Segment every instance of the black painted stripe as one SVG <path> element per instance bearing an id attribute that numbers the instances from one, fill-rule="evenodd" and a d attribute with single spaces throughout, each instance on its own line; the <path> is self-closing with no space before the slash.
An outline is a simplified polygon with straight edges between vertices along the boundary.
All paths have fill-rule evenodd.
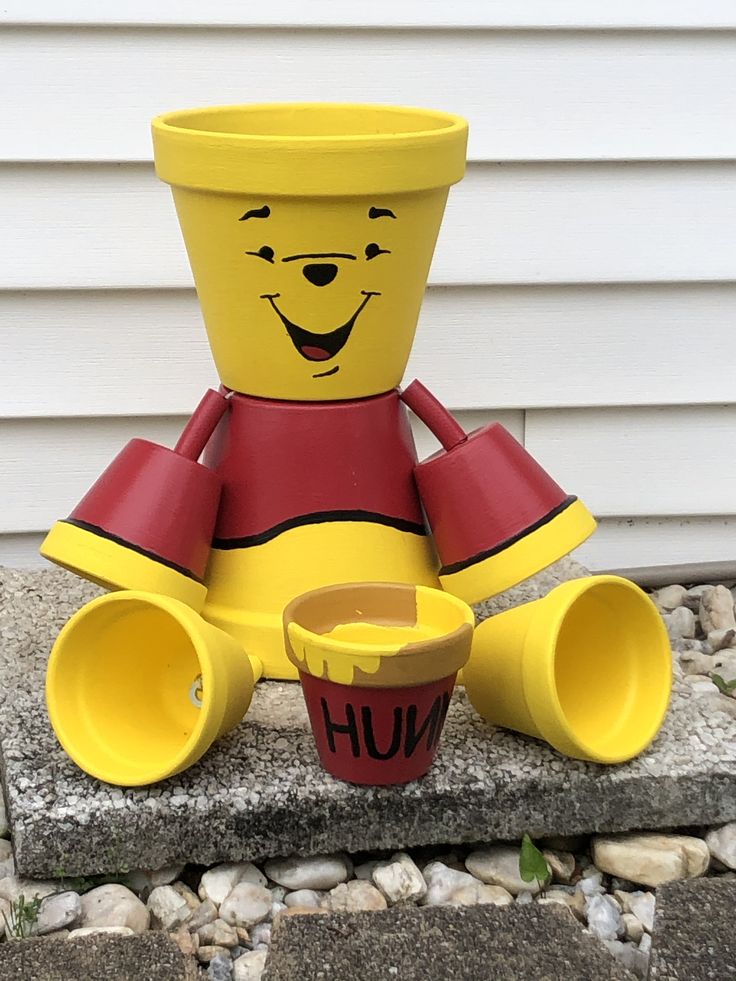
<path id="1" fill-rule="evenodd" d="M 252 535 L 235 538 L 214 538 L 212 547 L 223 550 L 232 550 L 264 544 L 290 529 L 303 526 L 330 522 L 351 521 L 375 523 L 418 535 L 427 535 L 427 528 L 421 523 L 363 510 L 334 510 L 298 516 L 284 521 L 263 532 Z"/>
<path id="2" fill-rule="evenodd" d="M 519 541 L 550 522 L 569 507 L 577 500 L 577 496 L 569 496 L 561 504 L 557 506 L 540 519 L 520 532 L 491 548 L 476 554 L 470 558 L 443 566 L 440 570 L 439 575 L 450 575 L 464 570 L 492 556 L 500 553 Z"/>
<path id="3" fill-rule="evenodd" d="M 78 519 L 67 518 L 62 520 L 62 523 L 66 523 L 106 539 L 154 561 L 202 585 L 203 580 L 188 569 L 172 561 L 165 559 L 154 553 L 142 547 L 113 534 L 94 524 Z"/>

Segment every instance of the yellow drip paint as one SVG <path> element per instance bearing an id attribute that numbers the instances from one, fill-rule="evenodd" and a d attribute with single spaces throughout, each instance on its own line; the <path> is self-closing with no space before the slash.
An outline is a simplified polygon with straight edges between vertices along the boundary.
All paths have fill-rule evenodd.
<path id="1" fill-rule="evenodd" d="M 324 637 L 350 643 L 365 645 L 377 645 L 384 651 L 387 646 L 397 645 L 397 649 L 401 646 L 440 636 L 441 631 L 422 626 L 400 625 L 384 625 L 368 622 L 352 622 L 339 624 L 323 634 Z"/>

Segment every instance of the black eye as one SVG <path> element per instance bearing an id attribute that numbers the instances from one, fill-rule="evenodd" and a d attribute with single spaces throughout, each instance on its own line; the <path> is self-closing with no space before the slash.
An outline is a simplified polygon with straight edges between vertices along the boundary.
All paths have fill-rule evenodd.
<path id="1" fill-rule="evenodd" d="M 381 254 L 390 254 L 390 250 L 382 249 L 377 243 L 369 243 L 365 249 L 365 255 L 367 260 L 370 260 Z"/>
<path id="2" fill-rule="evenodd" d="M 245 254 L 256 256 L 266 260 L 272 264 L 274 261 L 274 250 L 270 246 L 264 245 L 257 252 L 247 251 Z"/>

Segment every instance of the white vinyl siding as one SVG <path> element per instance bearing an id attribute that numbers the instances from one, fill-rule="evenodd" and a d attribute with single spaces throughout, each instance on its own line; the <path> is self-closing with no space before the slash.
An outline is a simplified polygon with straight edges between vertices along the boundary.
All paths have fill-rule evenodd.
<path id="1" fill-rule="evenodd" d="M 568 491 L 582 496 L 602 522 L 579 556 L 596 568 L 736 559 L 736 248 L 736 9 L 730 2 L 549 0 L 406 1 L 364 5 L 280 0 L 258 7 L 235 0 L 85 3 L 81 0 L 6 0 L 0 12 L 0 73 L 4 98 L 0 152 L 0 563 L 34 565 L 44 529 L 70 509 L 123 443 L 135 435 L 171 444 L 206 387 L 216 381 L 169 190 L 155 178 L 151 164 L 150 117 L 164 110 L 235 101 L 328 100 L 419 104 L 465 114 L 471 122 L 468 176 L 451 193 L 407 378 L 418 376 L 472 429 L 495 417 L 504 422 Z M 418 427 L 419 450 L 426 455 L 436 444 Z"/>

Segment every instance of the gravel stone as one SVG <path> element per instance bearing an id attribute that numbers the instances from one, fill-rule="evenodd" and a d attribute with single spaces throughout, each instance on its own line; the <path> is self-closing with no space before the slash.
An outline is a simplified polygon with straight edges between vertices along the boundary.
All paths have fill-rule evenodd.
<path id="1" fill-rule="evenodd" d="M 702 595 L 699 610 L 699 617 L 702 630 L 707 636 L 713 630 L 729 629 L 736 629 L 736 618 L 734 614 L 734 601 L 730 592 L 724 585 L 707 586 Z"/>
<path id="2" fill-rule="evenodd" d="M 644 927 L 640 920 L 632 913 L 628 912 L 624 912 L 621 917 L 625 932 L 626 939 L 630 941 L 638 944 L 644 935 Z"/>
<path id="3" fill-rule="evenodd" d="M 681 585 L 672 585 L 661 588 L 650 595 L 652 599 L 659 609 L 664 612 L 671 612 L 677 608 L 684 605 L 687 595 L 687 591 L 685 587 Z"/>
<path id="4" fill-rule="evenodd" d="M 203 925 L 197 932 L 201 944 L 210 945 L 216 945 L 227 948 L 232 948 L 238 945 L 239 939 L 235 928 L 220 917 L 210 923 Z"/>
<path id="5" fill-rule="evenodd" d="M 651 834 L 595 838 L 592 843 L 593 855 L 596 865 L 607 872 L 655 888 L 664 882 L 700 876 L 708 869 L 710 857 L 706 843 L 701 839 L 683 835 Z"/>
<path id="6" fill-rule="evenodd" d="M 519 871 L 520 848 L 508 845 L 492 845 L 487 848 L 472 852 L 465 860 L 466 867 L 471 874 L 482 881 L 489 884 L 500 885 L 514 896 L 526 891 L 535 894 L 540 891 L 540 885 L 536 881 L 529 883 L 522 880 Z"/>
<path id="7" fill-rule="evenodd" d="M 290 890 L 310 889 L 321 890 L 329 890 L 348 879 L 349 869 L 345 856 L 336 854 L 334 855 L 317 855 L 309 857 L 294 856 L 287 858 L 269 860 L 264 867 L 268 878 Z"/>
<path id="8" fill-rule="evenodd" d="M 48 896 L 42 901 L 34 929 L 34 933 L 40 936 L 73 926 L 81 917 L 82 909 L 80 896 L 76 892 L 69 891 Z"/>
<path id="9" fill-rule="evenodd" d="M 229 959 L 229 953 L 224 947 L 216 945 L 200 945 L 197 951 L 197 959 L 202 963 L 208 964 L 217 957 L 221 955 Z"/>
<path id="10" fill-rule="evenodd" d="M 111 883 L 94 888 L 81 897 L 81 911 L 80 926 L 85 927 L 114 926 L 128 926 L 137 934 L 143 933 L 149 929 L 150 917 L 148 909 L 129 889 L 119 884 Z"/>
<path id="11" fill-rule="evenodd" d="M 148 898 L 147 904 L 151 917 L 151 928 L 156 929 L 161 929 L 169 931 L 174 931 L 187 922 L 192 914 L 192 910 L 184 897 L 170 885 L 155 887 Z"/>
<path id="12" fill-rule="evenodd" d="M 326 893 L 308 889 L 302 889 L 287 894 L 284 899 L 284 902 L 287 907 L 319 907 Z"/>
<path id="13" fill-rule="evenodd" d="M 196 910 L 193 911 L 186 924 L 189 931 L 197 931 L 203 926 L 214 921 L 218 916 L 218 907 L 209 899 L 205 899 Z"/>
<path id="14" fill-rule="evenodd" d="M 334 912 L 354 912 L 386 909 L 388 904 L 383 893 L 372 884 L 363 880 L 354 879 L 348 882 L 337 885 L 323 902 L 323 906 Z"/>
<path id="15" fill-rule="evenodd" d="M 267 952 L 258 950 L 246 953 L 233 962 L 233 981 L 260 981 L 264 971 L 267 956 Z"/>
<path id="16" fill-rule="evenodd" d="M 469 873 L 450 868 L 441 862 L 435 861 L 427 865 L 422 872 L 427 885 L 427 891 L 422 901 L 423 905 L 433 906 L 451 904 L 456 900 L 456 904 L 471 905 L 473 903 L 457 902 L 458 897 L 465 898 L 468 890 L 476 895 L 481 882 Z"/>
<path id="17" fill-rule="evenodd" d="M 223 902 L 234 886 L 241 882 L 246 882 L 265 887 L 267 884 L 267 880 L 257 867 L 250 862 L 226 863 L 218 865 L 203 874 L 198 891 L 200 899 L 209 899 L 218 906 Z"/>
<path id="18" fill-rule="evenodd" d="M 736 822 L 731 822 L 721 827 L 713 829 L 706 834 L 705 840 L 712 856 L 728 868 L 736 870 Z"/>
<path id="19" fill-rule="evenodd" d="M 627 898 L 624 908 L 628 912 L 633 913 L 643 925 L 647 932 L 651 933 L 653 928 L 656 904 L 656 899 L 653 893 L 647 892 L 638 891 L 626 894 Z"/>
<path id="20" fill-rule="evenodd" d="M 427 886 L 422 874 L 410 856 L 404 852 L 399 852 L 392 855 L 389 862 L 378 864 L 373 871 L 372 876 L 373 883 L 384 895 L 389 905 L 393 905 L 400 902 L 419 902 L 427 892 Z"/>
<path id="21" fill-rule="evenodd" d="M 220 917 L 229 924 L 249 928 L 266 919 L 271 912 L 272 902 L 270 892 L 262 886 L 246 882 L 240 882 L 234 887 L 220 907 Z"/>
<path id="22" fill-rule="evenodd" d="M 685 607 L 679 607 L 671 613 L 663 615 L 663 619 L 667 628 L 670 639 L 673 643 L 685 639 L 691 639 L 695 637 L 696 627 L 696 622 L 695 615 L 692 611 Z"/>
<path id="23" fill-rule="evenodd" d="M 586 910 L 588 927 L 591 932 L 603 940 L 613 940 L 622 935 L 624 931 L 620 910 L 614 899 L 608 895 L 593 895 L 586 901 Z"/>
<path id="24" fill-rule="evenodd" d="M 576 865 L 575 856 L 569 852 L 560 851 L 549 849 L 542 849 L 542 852 L 549 866 L 552 873 L 553 881 L 560 883 L 566 884 L 570 883 L 574 873 Z"/>

